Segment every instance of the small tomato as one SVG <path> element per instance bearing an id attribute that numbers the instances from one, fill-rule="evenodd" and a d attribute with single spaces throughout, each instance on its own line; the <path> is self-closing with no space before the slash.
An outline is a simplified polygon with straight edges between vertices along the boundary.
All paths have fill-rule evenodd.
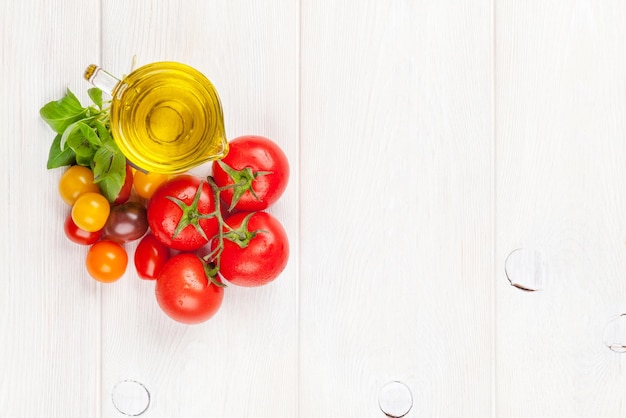
<path id="1" fill-rule="evenodd" d="M 92 171 L 87 167 L 77 165 L 73 165 L 64 172 L 59 181 L 58 187 L 59 193 L 64 202 L 71 206 L 72 206 L 81 195 L 90 192 L 98 193 L 99 189 L 98 185 L 94 183 L 94 176 Z"/>
<path id="2" fill-rule="evenodd" d="M 135 171 L 133 178 L 133 185 L 137 194 L 141 197 L 147 199 L 151 198 L 154 193 L 160 185 L 164 183 L 169 179 L 169 175 L 165 174 L 155 173 L 146 173 L 139 171 Z"/>
<path id="3" fill-rule="evenodd" d="M 86 231 L 93 232 L 97 231 L 103 228 L 108 218 L 110 211 L 110 207 L 109 203 L 105 197 L 98 193 L 90 192 L 82 195 L 77 199 L 72 208 L 71 215 L 74 222 L 78 227 Z"/>
<path id="4" fill-rule="evenodd" d="M 105 225 L 102 231 L 104 238 L 120 243 L 129 242 L 141 238 L 146 232 L 148 228 L 147 215 L 146 209 L 141 203 L 131 201 L 120 205 L 113 206 L 111 210 Z"/>
<path id="5" fill-rule="evenodd" d="M 89 245 L 93 244 L 99 240 L 103 232 L 100 230 L 92 232 L 86 231 L 78 227 L 74 222 L 70 213 L 66 218 L 64 225 L 64 231 L 68 239 L 72 240 L 71 241 L 81 245 Z"/>
<path id="6" fill-rule="evenodd" d="M 163 244 L 152 235 L 154 234 L 148 233 L 140 241 L 135 251 L 134 258 L 134 262 L 137 273 L 140 278 L 147 280 L 153 280 L 157 278 L 161 270 L 169 258 L 169 249 Z"/>
<path id="7" fill-rule="evenodd" d="M 106 240 L 94 243 L 90 248 L 87 254 L 86 261 L 86 266 L 89 273 L 94 279 L 100 282 L 107 283 L 113 282 L 122 277 L 126 270 L 128 260 L 128 256 L 125 250 L 120 244 Z"/>

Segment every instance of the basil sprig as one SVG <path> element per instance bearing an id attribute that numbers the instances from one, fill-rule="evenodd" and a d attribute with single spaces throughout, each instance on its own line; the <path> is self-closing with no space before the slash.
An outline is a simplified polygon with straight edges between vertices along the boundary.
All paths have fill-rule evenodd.
<path id="1" fill-rule="evenodd" d="M 108 103 L 103 102 L 101 89 L 92 88 L 87 91 L 93 105 L 84 108 L 78 99 L 68 88 L 65 96 L 58 100 L 49 102 L 40 109 L 40 116 L 53 130 L 57 134 L 52 142 L 46 168 L 51 169 L 75 164 L 90 167 L 94 174 L 94 182 L 97 183 L 103 195 L 111 202 L 115 200 L 124 184 L 126 173 L 126 159 L 113 139 L 110 131 L 109 112 Z"/>

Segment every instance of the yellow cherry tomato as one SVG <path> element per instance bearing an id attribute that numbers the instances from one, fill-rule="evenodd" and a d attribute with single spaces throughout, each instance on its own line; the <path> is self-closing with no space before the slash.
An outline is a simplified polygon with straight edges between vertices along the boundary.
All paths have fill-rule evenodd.
<path id="1" fill-rule="evenodd" d="M 86 266 L 89 273 L 95 280 L 104 283 L 109 283 L 117 280 L 122 277 L 126 270 L 128 262 L 128 255 L 124 248 L 119 244 L 112 241 L 104 240 L 96 243 L 91 246 L 87 254 L 86 261 Z"/>
<path id="2" fill-rule="evenodd" d="M 94 183 L 94 176 L 92 171 L 87 167 L 75 165 L 68 168 L 63 174 L 60 179 L 58 186 L 60 196 L 68 205 L 72 206 L 78 198 L 80 196 L 85 193 L 92 192 L 99 193 L 99 188 L 97 184 Z"/>
<path id="3" fill-rule="evenodd" d="M 141 198 L 149 199 L 160 185 L 167 181 L 171 177 L 167 174 L 153 173 L 144 173 L 140 171 L 136 171 L 133 178 L 133 185 L 136 192 Z"/>
<path id="4" fill-rule="evenodd" d="M 110 206 L 108 200 L 102 195 L 98 193 L 93 193 L 89 192 L 80 196 L 73 205 L 71 213 L 72 219 L 77 226 L 85 231 L 92 232 L 98 231 L 104 227 L 108 218 L 110 211 Z"/>

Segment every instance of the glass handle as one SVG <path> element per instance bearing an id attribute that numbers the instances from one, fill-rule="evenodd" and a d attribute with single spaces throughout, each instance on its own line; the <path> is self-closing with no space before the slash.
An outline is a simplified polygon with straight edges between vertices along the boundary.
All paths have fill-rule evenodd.
<path id="1" fill-rule="evenodd" d="M 94 64 L 92 64 L 87 67 L 84 74 L 84 78 L 88 81 L 94 86 L 100 89 L 104 92 L 111 96 L 113 95 L 113 91 L 119 83 L 121 81 L 115 77 L 98 66 Z"/>

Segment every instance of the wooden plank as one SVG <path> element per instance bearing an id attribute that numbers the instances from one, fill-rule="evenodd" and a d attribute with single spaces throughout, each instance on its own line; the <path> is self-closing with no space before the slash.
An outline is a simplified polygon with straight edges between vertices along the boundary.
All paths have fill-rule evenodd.
<path id="1" fill-rule="evenodd" d="M 379 394 L 386 382 L 399 380 L 412 391 L 411 416 L 448 417 L 485 417 L 491 414 L 493 273 L 492 151 L 492 2 L 433 1 L 399 2 L 366 1 L 345 3 L 302 1 L 301 55 L 301 291 L 300 346 L 301 356 L 300 417 L 380 417 Z"/>
<path id="2" fill-rule="evenodd" d="M 55 134 L 39 117 L 39 109 L 48 101 L 60 99 L 68 86 L 83 100 L 87 97 L 82 75 L 85 63 L 97 58 L 99 51 L 97 2 L 27 0 L 22 2 L 5 2 L 0 8 L 0 71 L 3 81 L 0 86 L 0 188 L 3 197 L 0 201 L 0 234 L 4 240 L 2 253 L 2 290 L 0 294 L 0 405 L 1 415 L 9 417 L 59 416 L 74 417 L 98 417 L 98 396 L 100 295 L 97 285 L 86 274 L 84 264 L 86 249 L 71 242 L 64 236 L 63 223 L 70 209 L 61 199 L 57 191 L 57 184 L 63 169 L 46 170 L 47 153 Z"/>
<path id="3" fill-rule="evenodd" d="M 150 416 L 296 417 L 297 393 L 297 182 L 298 167 L 297 104 L 296 3 L 280 0 L 252 3 L 246 1 L 132 2 L 105 0 L 103 4 L 103 66 L 118 75 L 129 72 L 132 56 L 136 54 L 138 65 L 161 60 L 179 61 L 199 69 L 217 86 L 224 109 L 227 135 L 230 139 L 243 134 L 258 134 L 270 137 L 282 147 L 292 164 L 293 175 L 289 188 L 271 211 L 284 224 L 292 243 L 292 256 L 289 266 L 273 284 L 258 289 L 228 288 L 221 311 L 207 323 L 196 326 L 185 326 L 173 322 L 160 311 L 154 298 L 154 283 L 141 281 L 131 267 L 120 281 L 103 289 L 103 370 L 102 399 L 104 416 L 114 416 L 116 412 L 111 401 L 111 392 L 118 382 L 129 379 L 141 382 L 151 394 Z M 193 170 L 195 174 L 206 176 L 210 171 L 210 165 Z M 131 255 L 135 248 L 132 244 L 127 246 Z"/>
<path id="4" fill-rule="evenodd" d="M 626 378 L 621 371 L 625 359 L 607 348 L 603 335 L 608 323 L 626 310 L 626 287 L 622 278 L 626 260 L 624 248 L 626 201 L 623 162 L 626 158 L 624 111 L 626 60 L 624 56 L 626 4 L 622 2 L 557 1 L 553 2 L 503 0 L 496 2 L 496 43 L 497 279 L 497 413 L 503 417 L 612 417 L 625 415 L 623 387 Z M 533 281 L 539 276 L 543 284 L 543 291 L 523 292 L 509 285 L 505 276 L 505 259 L 517 247 L 524 250 L 511 255 L 510 273 L 522 281 Z"/>

